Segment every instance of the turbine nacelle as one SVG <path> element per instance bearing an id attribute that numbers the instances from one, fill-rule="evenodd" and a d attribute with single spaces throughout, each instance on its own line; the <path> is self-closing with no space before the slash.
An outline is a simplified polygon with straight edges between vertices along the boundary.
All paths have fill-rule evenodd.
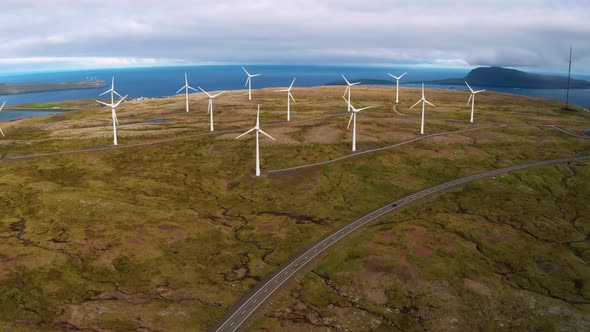
<path id="1" fill-rule="evenodd" d="M 110 107 L 113 109 L 114 109 L 119 106 L 119 104 L 123 102 L 127 97 L 129 95 L 125 95 L 116 103 L 105 103 L 101 101 L 97 100 L 96 101 L 96 102 L 105 106 Z"/>

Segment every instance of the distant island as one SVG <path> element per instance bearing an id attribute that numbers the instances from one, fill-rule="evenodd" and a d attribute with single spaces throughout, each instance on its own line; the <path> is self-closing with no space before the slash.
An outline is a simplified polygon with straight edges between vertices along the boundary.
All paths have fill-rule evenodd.
<path id="1" fill-rule="evenodd" d="M 354 79 L 348 80 L 352 83 L 353 82 L 361 82 L 361 84 L 366 85 L 395 85 L 396 83 L 395 81 L 384 79 L 368 79 L 364 78 L 366 79 Z M 323 84 L 326 85 L 346 85 L 346 83 L 343 78 L 338 80 L 333 81 Z"/>
<path id="2" fill-rule="evenodd" d="M 79 89 L 101 88 L 107 86 L 104 80 L 82 80 L 81 81 L 63 82 L 38 82 L 16 83 L 0 83 L 0 95 L 9 95 L 29 93 L 55 91 Z"/>
<path id="3" fill-rule="evenodd" d="M 566 89 L 568 78 L 563 76 L 535 74 L 507 68 L 497 67 L 480 67 L 471 71 L 463 78 L 453 78 L 429 81 L 424 83 L 444 85 L 464 85 L 466 80 L 471 86 L 481 86 L 505 88 L 540 89 Z M 570 82 L 570 89 L 590 89 L 590 81 L 572 79 Z M 412 83 L 423 83 L 421 82 L 409 82 Z"/>

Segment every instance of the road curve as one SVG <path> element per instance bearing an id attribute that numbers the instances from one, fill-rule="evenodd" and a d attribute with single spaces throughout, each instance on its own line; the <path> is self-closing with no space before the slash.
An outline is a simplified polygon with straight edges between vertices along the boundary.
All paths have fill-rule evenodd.
<path id="1" fill-rule="evenodd" d="M 397 110 L 397 106 L 400 104 L 395 104 L 394 103 L 393 108 L 394 113 L 395 113 L 402 116 L 407 116 L 409 115 L 403 114 Z"/>
<path id="2" fill-rule="evenodd" d="M 544 166 L 575 161 L 581 161 L 590 159 L 590 155 L 527 163 L 479 173 L 457 179 L 429 188 L 420 191 L 377 209 L 356 220 L 352 221 L 321 240 L 287 263 L 267 277 L 230 309 L 222 321 L 213 327 L 210 331 L 220 332 L 225 331 L 235 331 L 247 320 L 266 299 L 305 265 L 336 242 L 379 217 L 401 208 L 419 199 L 474 180 L 495 176 L 503 173 L 516 171 L 532 167 Z"/>

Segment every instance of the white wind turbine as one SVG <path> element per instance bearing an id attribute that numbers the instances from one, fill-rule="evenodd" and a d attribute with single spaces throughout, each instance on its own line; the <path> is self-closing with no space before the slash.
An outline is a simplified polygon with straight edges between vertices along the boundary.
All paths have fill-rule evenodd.
<path id="1" fill-rule="evenodd" d="M 246 82 L 245 86 L 248 86 L 249 94 L 249 100 L 251 100 L 251 88 L 252 78 L 255 77 L 262 75 L 260 74 L 250 74 L 243 66 L 242 68 L 247 75 L 248 76 Z"/>
<path id="2" fill-rule="evenodd" d="M 248 134 L 253 131 L 256 131 L 256 176 L 260 176 L 260 163 L 259 142 L 259 133 L 261 133 L 270 138 L 273 140 L 275 140 L 274 138 L 265 132 L 261 129 L 260 128 L 260 106 L 258 105 L 257 117 L 256 122 L 256 126 L 252 128 L 244 133 L 235 138 L 238 139 Z"/>
<path id="3" fill-rule="evenodd" d="M 287 92 L 287 102 L 288 100 L 287 107 L 287 121 L 290 121 L 290 102 L 292 98 L 293 102 L 296 102 L 292 94 L 291 95 L 291 90 L 296 79 L 295 77 L 288 89 L 278 90 L 275 91 L 278 92 Z"/>
<path id="4" fill-rule="evenodd" d="M 471 94 L 467 103 L 468 106 L 471 101 L 471 114 L 470 123 L 473 123 L 474 117 L 474 111 L 475 95 L 478 93 L 483 92 L 486 90 L 482 90 L 474 91 L 466 81 L 465 82 L 471 93 Z"/>
<path id="5" fill-rule="evenodd" d="M 113 128 L 114 136 L 114 145 L 118 145 L 117 138 L 117 126 L 118 124 L 116 112 L 116 107 L 127 98 L 127 95 L 124 95 L 116 104 L 110 103 L 112 104 L 108 104 L 97 100 L 95 101 L 105 106 L 111 107 L 112 113 Z"/>
<path id="6" fill-rule="evenodd" d="M 393 75 L 389 73 L 387 74 L 390 76 L 395 79 L 396 79 L 396 104 L 399 104 L 399 82 L 401 78 L 407 74 L 407 72 L 404 73 L 398 77 Z"/>
<path id="7" fill-rule="evenodd" d="M 351 104 L 350 106 L 351 98 L 351 87 L 355 85 L 361 84 L 361 82 L 350 83 L 346 78 L 344 75 L 341 75 L 345 81 L 347 85 L 347 87 L 344 93 L 344 95 L 345 97 L 348 92 L 348 101 L 347 99 L 348 106 L 348 110 L 346 111 L 350 112 L 351 110 Z"/>
<path id="8" fill-rule="evenodd" d="M 353 125 L 353 131 L 352 150 L 353 152 L 356 151 L 356 119 L 357 113 L 361 112 L 362 111 L 374 107 L 372 106 L 366 107 L 359 109 L 354 108 L 354 107 L 346 100 L 343 95 L 343 98 L 347 103 L 350 108 L 351 108 L 352 112 L 347 128 L 348 130 L 352 121 Z"/>
<path id="9" fill-rule="evenodd" d="M 210 94 L 199 86 L 198 85 L 198 89 L 199 89 L 209 97 L 208 108 L 208 114 L 210 114 L 210 131 L 214 131 L 213 112 L 213 99 L 226 92 L 224 91 L 220 92 L 220 93 L 213 95 Z"/>
<path id="10" fill-rule="evenodd" d="M 6 101 L 4 101 L 2 105 L 0 106 L 0 110 L 1 112 L 6 103 Z M 4 138 L 5 136 L 5 135 L 1 128 L 0 129 L 0 135 L 1 133 Z"/>
<path id="11" fill-rule="evenodd" d="M 187 75 L 185 72 L 185 85 L 176 92 L 176 94 L 180 93 L 183 89 L 185 90 L 186 100 L 186 112 L 189 112 L 189 89 L 198 92 L 197 90 L 190 86 L 189 87 Z"/>
<path id="12" fill-rule="evenodd" d="M 116 94 L 119 98 L 123 98 L 115 89 L 115 80 L 113 75 L 112 80 L 112 84 L 110 89 L 106 91 L 99 95 L 100 96 L 102 96 L 108 93 L 110 93 L 111 100 L 111 104 L 114 104 L 114 98 Z M 119 122 L 118 124 L 118 118 L 115 117 L 115 121 L 118 126 Z"/>
<path id="13" fill-rule="evenodd" d="M 411 107 L 409 108 L 411 109 L 415 107 L 417 105 L 422 102 L 422 108 L 421 125 L 421 129 L 420 133 L 423 134 L 424 134 L 424 120 L 425 108 L 425 104 L 428 104 L 434 107 L 436 106 L 425 99 L 424 90 L 424 83 L 422 83 L 422 98 L 415 104 Z"/>

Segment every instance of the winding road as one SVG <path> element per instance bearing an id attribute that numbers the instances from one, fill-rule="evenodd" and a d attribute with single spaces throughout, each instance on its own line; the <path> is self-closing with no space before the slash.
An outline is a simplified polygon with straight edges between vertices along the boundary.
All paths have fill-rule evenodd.
<path id="1" fill-rule="evenodd" d="M 349 223 L 324 238 L 284 265 L 265 279 L 230 309 L 223 320 L 210 330 L 217 332 L 237 330 L 264 302 L 272 294 L 304 266 L 335 243 L 361 227 L 384 215 L 397 210 L 420 199 L 475 180 L 533 167 L 545 166 L 576 161 L 582 161 L 590 159 L 590 155 L 533 162 L 478 173 L 434 186 L 420 191 L 377 209 L 356 220 Z"/>

